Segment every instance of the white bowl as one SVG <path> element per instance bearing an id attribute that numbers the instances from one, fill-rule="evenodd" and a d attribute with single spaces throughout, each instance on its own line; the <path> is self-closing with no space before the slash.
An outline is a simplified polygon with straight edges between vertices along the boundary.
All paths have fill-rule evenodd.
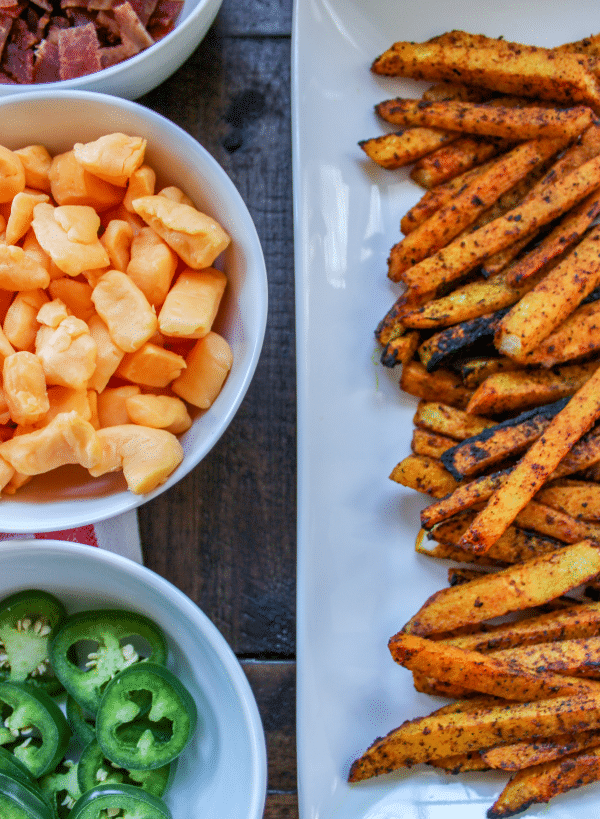
<path id="1" fill-rule="evenodd" d="M 154 572 L 130 560 L 98 548 L 57 541 L 4 541 L 0 546 L 0 599 L 14 592 L 30 588 L 47 590 L 63 601 L 69 612 L 98 608 L 120 607 L 144 613 L 158 624 L 166 636 L 169 648 L 168 665 L 194 696 L 198 709 L 198 724 L 192 741 L 177 760 L 173 783 L 164 797 L 175 819 L 258 819 L 262 816 L 266 791 L 266 755 L 264 735 L 255 700 L 246 677 L 235 656 L 217 629 L 188 597 Z"/>
<path id="2" fill-rule="evenodd" d="M 115 95 L 127 99 L 136 99 L 159 85 L 178 69 L 197 47 L 213 22 L 223 0 L 185 0 L 181 14 L 173 30 L 153 45 L 129 59 L 98 72 L 81 77 L 56 82 L 21 85 L 0 84 L 0 96 L 10 96 L 29 90 L 39 90 L 53 93 L 58 90 L 69 90 L 78 89 Z"/>
<path id="3" fill-rule="evenodd" d="M 0 143 L 12 149 L 41 141 L 53 154 L 71 148 L 75 141 L 86 142 L 114 130 L 145 137 L 148 142 L 146 161 L 158 172 L 157 189 L 166 184 L 177 185 L 187 193 L 199 208 L 220 222 L 233 240 L 222 256 L 222 266 L 228 277 L 228 285 L 215 327 L 232 346 L 234 362 L 222 391 L 210 409 L 198 414 L 191 428 L 180 439 L 185 453 L 183 462 L 162 486 L 147 495 L 135 495 L 127 490 L 121 474 L 116 472 L 94 480 L 81 467 L 64 467 L 36 477 L 12 496 L 0 496 L 0 531 L 25 533 L 62 530 L 102 520 L 133 509 L 171 487 L 201 461 L 229 425 L 247 390 L 255 370 L 264 338 L 267 310 L 267 278 L 261 246 L 251 217 L 240 195 L 226 173 L 198 142 L 175 124 L 137 103 L 95 93 L 73 91 L 31 92 L 0 100 Z"/>

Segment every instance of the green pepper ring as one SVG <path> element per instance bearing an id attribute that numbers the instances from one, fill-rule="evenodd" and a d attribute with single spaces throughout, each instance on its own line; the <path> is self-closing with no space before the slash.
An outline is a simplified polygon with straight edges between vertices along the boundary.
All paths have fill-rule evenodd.
<path id="1" fill-rule="evenodd" d="M 160 797 L 166 792 L 173 778 L 174 765 L 170 763 L 162 767 L 144 771 L 128 770 L 121 769 L 123 774 L 117 769 L 112 768 L 111 763 L 106 757 L 97 740 L 93 739 L 83 750 L 79 759 L 77 773 L 79 788 L 83 794 L 97 785 L 101 781 L 106 784 L 130 784 L 139 787 L 155 796 Z M 99 780 L 98 773 L 102 768 L 109 769 L 106 779 Z M 113 778 L 115 776 L 124 776 L 128 776 L 131 781 L 125 781 Z"/>
<path id="2" fill-rule="evenodd" d="M 96 716 L 96 737 L 106 757 L 116 764 L 128 770 L 148 770 L 161 767 L 175 759 L 183 750 L 191 738 L 197 722 L 197 709 L 193 698 L 188 690 L 174 674 L 165 667 L 145 662 L 125 668 L 106 687 Z M 136 725 L 135 721 L 141 712 L 131 695 L 140 691 L 149 691 L 152 697 L 152 704 L 148 713 L 144 713 L 144 719 L 155 723 L 158 730 L 160 720 L 166 718 L 170 724 L 170 737 L 166 740 L 156 739 L 150 730 L 144 731 L 137 742 L 128 742 L 123 726 Z"/>
<path id="3" fill-rule="evenodd" d="M 5 819 L 53 819 L 52 809 L 34 790 L 29 788 L 19 780 L 0 772 L 0 814 Z M 12 812 L 4 815 L 3 808 Z"/>
<path id="4" fill-rule="evenodd" d="M 125 785 L 98 785 L 81 796 L 74 805 L 68 819 L 98 819 L 101 811 L 113 808 L 143 808 L 145 812 L 143 813 L 144 819 L 172 819 L 171 813 L 163 801 L 135 786 Z"/>
<path id="5" fill-rule="evenodd" d="M 25 682 L 43 690 L 52 695 L 59 693 L 62 689 L 62 683 L 51 673 L 35 673 L 39 665 L 48 659 L 48 655 L 42 657 L 40 650 L 43 636 L 29 626 L 21 631 L 16 624 L 28 620 L 32 626 L 39 620 L 46 621 L 50 629 L 47 639 L 48 644 L 53 634 L 66 616 L 66 610 L 62 602 L 49 592 L 36 589 L 29 589 L 14 593 L 0 601 L 0 640 L 2 640 L 2 630 L 7 627 L 14 630 L 13 638 L 5 646 L 10 669 L 0 668 L 0 680 L 15 682 Z M 19 651 L 21 655 L 17 658 L 10 656 L 13 651 Z"/>
<path id="6" fill-rule="evenodd" d="M 50 660 L 55 673 L 69 694 L 86 710 L 93 716 L 98 708 L 103 688 L 114 675 L 127 666 L 125 658 L 120 658 L 120 665 L 117 657 L 119 640 L 137 635 L 148 641 L 152 651 L 147 661 L 159 664 L 166 663 L 167 645 L 162 631 L 151 619 L 139 613 L 120 609 L 103 609 L 75 613 L 67 617 L 53 638 L 50 648 Z M 79 641 L 95 641 L 102 645 L 107 640 L 113 646 L 106 646 L 106 651 L 112 649 L 112 656 L 99 658 L 95 669 L 81 669 L 69 657 L 70 651 Z"/>

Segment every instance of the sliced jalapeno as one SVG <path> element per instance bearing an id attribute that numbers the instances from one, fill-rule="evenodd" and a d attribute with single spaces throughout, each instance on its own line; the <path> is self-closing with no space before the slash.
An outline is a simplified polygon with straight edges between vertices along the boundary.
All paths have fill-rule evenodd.
<path id="1" fill-rule="evenodd" d="M 52 810 L 42 797 L 37 795 L 34 790 L 29 788 L 20 781 L 0 772 L 0 816 L 4 819 L 53 819 Z"/>
<path id="2" fill-rule="evenodd" d="M 0 602 L 0 679 L 16 682 L 27 682 L 52 694 L 58 693 L 62 688 L 51 667 L 48 656 L 49 644 L 56 629 L 65 618 L 66 612 L 62 603 L 50 593 L 34 589 L 14 593 Z"/>
<path id="3" fill-rule="evenodd" d="M 76 613 L 68 617 L 57 632 L 50 646 L 50 660 L 55 673 L 69 694 L 92 715 L 96 713 L 104 687 L 120 671 L 141 661 L 149 660 L 160 665 L 166 661 L 167 649 L 165 638 L 158 626 L 148 618 L 135 612 L 108 609 Z M 142 656 L 134 646 L 137 637 L 146 644 L 149 651 Z"/>
<path id="4" fill-rule="evenodd" d="M 172 819 L 171 813 L 162 800 L 134 786 L 124 785 L 100 785 L 81 796 L 78 800 L 69 815 L 69 819 L 99 819 L 106 816 L 123 816 L 129 819 Z"/>
<path id="5" fill-rule="evenodd" d="M 94 739 L 84 749 L 78 762 L 77 774 L 79 787 L 82 793 L 100 784 L 128 784 L 137 786 L 157 797 L 162 796 L 170 783 L 172 767 L 171 763 L 153 770 L 129 770 L 118 767 L 106 757 L 98 742 Z M 137 733 L 138 739 L 144 729 L 142 725 Z"/>
<path id="6" fill-rule="evenodd" d="M 0 743 L 28 768 L 34 777 L 40 777 L 54 767 L 64 755 L 71 733 L 66 720 L 60 708 L 47 694 L 22 683 L 0 682 Z"/>
<path id="7" fill-rule="evenodd" d="M 106 757 L 116 764 L 129 770 L 146 770 L 162 767 L 177 757 L 189 741 L 195 728 L 197 717 L 197 710 L 192 696 L 180 681 L 166 667 L 148 663 L 139 663 L 123 670 L 108 684 L 102 697 L 96 717 L 96 731 L 97 739 Z M 139 726 L 142 719 L 149 725 L 136 735 L 135 728 Z M 150 706 L 146 714 L 146 705 L 149 698 Z"/>
<path id="8" fill-rule="evenodd" d="M 67 695 L 66 706 L 66 714 L 67 720 L 73 732 L 81 741 L 85 746 L 95 738 L 95 720 L 90 716 L 86 712 L 74 699 L 71 695 Z"/>
<path id="9" fill-rule="evenodd" d="M 40 788 L 45 798 L 53 807 L 58 819 L 68 819 L 71 809 L 82 794 L 78 782 L 78 763 L 70 760 L 65 760 L 52 772 L 45 775 L 39 781 Z"/>

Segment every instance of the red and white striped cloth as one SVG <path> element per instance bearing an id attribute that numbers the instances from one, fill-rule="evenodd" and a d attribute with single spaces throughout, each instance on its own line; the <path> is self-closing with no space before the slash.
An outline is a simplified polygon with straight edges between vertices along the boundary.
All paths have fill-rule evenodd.
<path id="1" fill-rule="evenodd" d="M 122 555 L 141 563 L 143 562 L 138 525 L 137 514 L 134 510 L 108 520 L 67 530 L 34 534 L 0 533 L 0 541 L 14 540 L 39 539 L 50 539 L 68 541 L 103 548 Z"/>

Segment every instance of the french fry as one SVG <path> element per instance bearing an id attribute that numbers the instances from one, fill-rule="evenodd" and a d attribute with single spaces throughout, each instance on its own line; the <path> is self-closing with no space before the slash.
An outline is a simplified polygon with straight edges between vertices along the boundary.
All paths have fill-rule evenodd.
<path id="1" fill-rule="evenodd" d="M 600 226 L 591 230 L 568 255 L 525 295 L 520 300 L 501 320 L 496 334 L 495 345 L 500 353 L 521 361 L 525 355 L 535 349 L 555 328 L 561 324 L 600 283 Z"/>
<path id="2" fill-rule="evenodd" d="M 481 752 L 477 751 L 440 759 L 432 760 L 427 764 L 443 770 L 450 774 L 456 775 L 468 771 L 483 771 L 490 770 L 490 766 L 482 759 Z"/>
<path id="3" fill-rule="evenodd" d="M 430 190 L 484 164 L 507 147 L 502 140 L 491 140 L 469 136 L 463 136 L 427 155 L 415 163 L 410 173 L 411 179 L 425 189 Z"/>
<path id="4" fill-rule="evenodd" d="M 560 759 L 527 768 L 515 774 L 487 813 L 489 819 L 511 816 L 524 810 L 533 804 L 547 802 L 555 796 L 596 781 L 600 778 L 600 747 L 594 747 Z"/>
<path id="5" fill-rule="evenodd" d="M 439 683 L 446 683 L 511 701 L 526 702 L 558 696 L 600 694 L 600 682 L 543 670 L 538 673 L 528 665 L 522 665 L 513 653 L 510 660 L 499 653 L 485 654 L 413 635 L 400 632 L 390 639 L 388 646 L 394 660 L 404 667 L 433 678 Z M 486 581 L 486 577 L 470 581 L 469 586 L 479 585 Z"/>
<path id="6" fill-rule="evenodd" d="M 478 414 L 495 415 L 524 410 L 561 399 L 570 395 L 577 391 L 600 365 L 599 360 L 582 364 L 568 365 L 551 370 L 540 370 L 522 369 L 491 374 L 475 391 L 467 406 L 467 411 Z"/>
<path id="7" fill-rule="evenodd" d="M 486 573 L 486 569 L 478 568 L 452 567 L 448 569 L 448 585 L 453 586 L 469 582 L 482 576 Z"/>
<path id="8" fill-rule="evenodd" d="M 389 340 L 385 346 L 381 355 L 381 362 L 384 366 L 393 367 L 399 364 L 407 364 L 413 356 L 419 344 L 420 338 L 419 333 L 413 330 L 401 334 L 396 337 Z"/>
<path id="9" fill-rule="evenodd" d="M 572 447 L 571 451 L 563 458 L 551 476 L 554 479 L 562 478 L 580 471 L 592 468 L 600 462 L 600 429 L 596 427 L 592 431 L 586 435 Z"/>
<path id="10" fill-rule="evenodd" d="M 510 663 L 515 663 L 541 673 L 549 671 L 570 676 L 589 676 L 597 678 L 600 673 L 600 637 L 594 636 L 586 638 L 580 638 L 542 643 L 531 646 L 519 647 L 493 652 L 491 656 Z"/>
<path id="11" fill-rule="evenodd" d="M 527 366 L 533 366 L 538 365 L 547 369 L 559 364 L 584 358 L 600 350 L 600 327 L 597 319 L 600 314 L 600 299 L 578 307 L 563 323 L 552 332 L 533 350 L 522 358 L 522 363 Z"/>
<path id="12" fill-rule="evenodd" d="M 486 501 L 505 479 L 509 470 L 502 470 L 489 475 L 481 476 L 470 482 L 456 488 L 453 493 L 427 506 L 421 513 L 421 524 L 423 528 L 428 529 L 460 512 Z"/>
<path id="13" fill-rule="evenodd" d="M 600 185 L 600 157 L 595 157 L 557 181 L 544 187 L 526 202 L 465 237 L 455 240 L 432 256 L 416 264 L 403 274 L 403 279 L 415 294 L 434 292 L 442 285 L 458 279 L 494 253 L 505 248 L 514 241 L 525 236 L 564 213 L 584 198 Z"/>
<path id="14" fill-rule="evenodd" d="M 533 443 L 502 485 L 493 495 L 458 544 L 462 548 L 471 549 L 477 552 L 485 552 L 500 536 L 546 481 L 576 441 L 588 432 L 600 415 L 600 400 L 598 392 L 600 381 L 600 371 L 597 370 L 589 379 L 570 399 L 564 408 L 553 417 L 542 436 Z"/>
<path id="15" fill-rule="evenodd" d="M 426 339 L 418 348 L 418 354 L 421 361 L 430 372 L 440 365 L 448 364 L 459 354 L 464 353 L 479 342 L 484 342 L 492 339 L 500 326 L 506 311 L 506 307 L 493 313 L 468 320 L 444 329 Z"/>
<path id="16" fill-rule="evenodd" d="M 498 105 L 491 103 L 475 103 L 459 101 L 425 101 L 421 99 L 396 98 L 376 104 L 376 113 L 387 122 L 402 127 L 421 127 L 441 129 L 453 132 L 462 132 L 482 136 L 495 137 L 514 142 L 543 138 L 559 138 L 564 141 L 570 141 L 579 135 L 593 122 L 593 112 L 588 106 L 576 106 L 569 108 L 534 107 L 529 105 L 523 108 Z"/>
<path id="17" fill-rule="evenodd" d="M 600 571 L 600 549 L 593 541 L 583 541 L 531 559 L 490 575 L 479 583 L 443 589 L 432 595 L 404 627 L 403 631 L 420 636 L 444 632 L 468 625 L 475 624 L 512 612 L 540 605 L 561 595 L 587 581 Z"/>
<path id="18" fill-rule="evenodd" d="M 477 176 L 445 206 L 439 209 L 392 248 L 389 259 L 389 279 L 399 281 L 404 271 L 412 265 L 433 254 L 470 225 L 504 193 L 510 189 L 537 165 L 555 154 L 565 143 L 558 139 L 533 139 L 520 144 L 488 166 L 486 170 Z"/>
<path id="19" fill-rule="evenodd" d="M 450 406 L 464 409 L 472 398 L 473 391 L 464 387 L 460 377 L 448 369 L 441 368 L 432 373 L 427 372 L 426 368 L 419 361 L 406 361 L 403 366 L 400 381 L 400 386 L 403 391 L 426 401 L 439 400 Z"/>
<path id="20" fill-rule="evenodd" d="M 415 551 L 419 554 L 429 557 L 460 562 L 466 562 L 484 566 L 493 566 L 503 568 L 507 565 L 502 564 L 488 556 L 477 556 L 456 548 L 449 544 L 443 543 L 436 543 L 427 539 L 427 532 L 421 528 L 415 542 Z"/>
<path id="21" fill-rule="evenodd" d="M 442 497 L 452 491 L 456 485 L 455 480 L 437 459 L 424 456 L 410 455 L 405 458 L 395 466 L 390 475 L 390 479 L 402 485 L 433 497 Z"/>
<path id="22" fill-rule="evenodd" d="M 600 603 L 580 603 L 572 605 L 565 609 L 531 616 L 516 621 L 493 625 L 488 625 L 480 632 L 446 639 L 445 641 L 453 645 L 481 652 L 485 652 L 560 640 L 583 638 L 597 635 L 600 625 Z"/>
<path id="23" fill-rule="evenodd" d="M 521 366 L 508 357 L 484 357 L 471 359 L 461 363 L 459 369 L 464 385 L 472 389 L 477 387 L 482 383 L 490 376 L 497 373 L 511 372 L 520 369 Z"/>
<path id="24" fill-rule="evenodd" d="M 543 487 L 536 496 L 536 500 L 553 508 L 564 512 L 577 519 L 600 521 L 600 485 L 585 481 L 566 479 Z"/>
<path id="25" fill-rule="evenodd" d="M 526 411 L 514 418 L 510 418 L 458 443 L 442 455 L 442 462 L 451 474 L 458 480 L 480 473 L 508 458 L 518 455 L 528 446 L 539 439 L 551 423 L 552 419 L 567 406 L 569 399 L 565 398 L 553 403 Z"/>
<path id="26" fill-rule="evenodd" d="M 559 697 L 527 703 L 503 704 L 472 712 L 458 712 L 419 718 L 407 722 L 376 741 L 352 764 L 348 777 L 350 782 L 355 782 L 433 759 L 476 751 L 496 745 L 531 738 L 555 735 L 573 730 L 592 729 L 600 726 L 600 695 L 574 697 Z"/>
<path id="27" fill-rule="evenodd" d="M 509 771 L 516 771 L 546 762 L 554 760 L 582 750 L 600 745 L 600 730 L 590 730 L 569 734 L 500 746 L 479 752 L 479 758 L 482 764 L 487 764 L 491 768 Z"/>
<path id="28" fill-rule="evenodd" d="M 438 148 L 451 142 L 458 138 L 460 134 L 429 128 L 406 128 L 406 129 L 359 141 L 358 145 L 372 161 L 384 168 L 394 170 L 412 163 Z"/>
<path id="29" fill-rule="evenodd" d="M 578 520 L 562 511 L 550 507 L 535 500 L 531 500 L 519 513 L 515 519 L 515 523 L 520 526 L 558 539 L 566 543 L 573 543 L 588 538 L 600 541 L 600 525 L 582 520 Z"/>
<path id="30" fill-rule="evenodd" d="M 421 400 L 418 405 L 413 420 L 414 425 L 455 439 L 459 441 L 478 434 L 488 428 L 496 426 L 496 422 L 484 417 L 467 413 L 465 411 L 439 401 L 431 401 Z"/>
<path id="31" fill-rule="evenodd" d="M 600 103 L 600 88 L 592 70 L 595 65 L 593 59 L 587 64 L 576 55 L 566 52 L 556 52 L 532 47 L 509 50 L 499 40 L 481 49 L 432 43 L 398 42 L 373 61 L 372 72 L 383 75 L 409 77 L 413 79 L 459 81 L 469 85 L 481 86 L 503 93 L 534 97 L 567 103 L 583 103 L 597 109 Z"/>
<path id="32" fill-rule="evenodd" d="M 425 455 L 430 457 L 439 459 L 442 452 L 454 445 L 455 441 L 449 437 L 437 434 L 424 429 L 415 428 L 412 435 L 411 448 L 412 452 L 416 455 Z"/>

